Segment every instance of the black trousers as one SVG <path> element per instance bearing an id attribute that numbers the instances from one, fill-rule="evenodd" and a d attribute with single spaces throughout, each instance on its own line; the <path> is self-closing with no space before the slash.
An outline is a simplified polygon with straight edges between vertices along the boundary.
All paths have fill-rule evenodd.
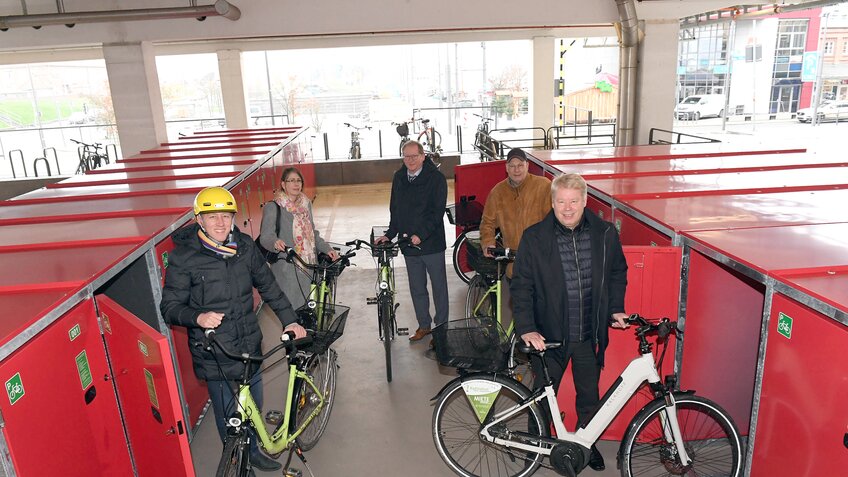
<path id="1" fill-rule="evenodd" d="M 554 391 L 558 390 L 569 360 L 572 362 L 572 375 L 576 392 L 576 411 L 578 419 L 578 427 L 587 423 L 599 401 L 599 384 L 600 368 L 594 350 L 592 339 L 578 343 L 568 343 L 565 347 L 545 352 L 545 359 L 550 377 L 553 381 Z M 544 386 L 543 373 L 540 360 L 535 356 L 533 356 L 532 364 L 535 375 L 534 383 L 537 389 Z M 545 411 L 549 414 L 547 401 L 543 401 Z"/>

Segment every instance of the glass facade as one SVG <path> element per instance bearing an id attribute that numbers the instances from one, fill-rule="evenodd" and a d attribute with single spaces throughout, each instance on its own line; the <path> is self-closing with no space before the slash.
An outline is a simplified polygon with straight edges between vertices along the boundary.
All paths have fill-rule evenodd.
<path id="1" fill-rule="evenodd" d="M 770 113 L 791 112 L 797 112 L 801 91 L 801 72 L 808 27 L 808 19 L 779 20 L 775 49 L 775 58 L 772 77 L 772 85 L 769 106 Z"/>
<path id="2" fill-rule="evenodd" d="M 682 30 L 678 46 L 679 50 L 678 59 L 678 84 L 677 93 L 679 102 L 686 97 L 699 94 L 723 94 L 725 85 L 725 77 L 727 73 L 727 46 L 730 23 L 717 23 L 698 26 L 689 30 L 685 35 Z"/>

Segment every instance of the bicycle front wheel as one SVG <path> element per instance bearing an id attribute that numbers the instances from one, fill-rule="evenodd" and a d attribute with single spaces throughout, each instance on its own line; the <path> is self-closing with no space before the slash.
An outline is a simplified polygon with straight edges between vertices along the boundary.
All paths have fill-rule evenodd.
<path id="1" fill-rule="evenodd" d="M 649 475 L 686 475 L 736 477 L 741 475 L 742 446 L 738 430 L 727 412 L 712 401 L 695 395 L 675 394 L 677 416 L 686 452 L 692 461 L 689 465 L 682 466 L 675 445 L 664 437 L 670 434 L 667 423 L 664 400 L 656 400 L 648 404 L 634 417 L 622 442 L 621 453 L 621 475 L 625 477 Z"/>
<path id="2" fill-rule="evenodd" d="M 380 324 L 382 331 L 383 341 L 385 352 L 387 382 L 392 382 L 391 342 L 393 338 L 393 319 L 392 312 L 393 305 L 387 294 L 380 300 Z"/>
<path id="3" fill-rule="evenodd" d="M 249 447 L 246 432 L 243 431 L 236 434 L 232 434 L 228 436 L 224 445 L 224 449 L 216 473 L 216 477 L 248 477 L 250 470 L 248 459 Z"/>
<path id="4" fill-rule="evenodd" d="M 485 441 L 480 437 L 481 421 L 518 405 L 531 394 L 526 388 L 513 380 L 500 375 L 469 376 L 462 381 L 458 379 L 449 384 L 443 391 L 436 404 L 432 424 L 434 442 L 441 458 L 457 474 L 466 477 L 481 477 L 498 476 L 525 477 L 534 473 L 541 464 L 544 457 L 541 453 L 510 448 Z M 548 437 L 550 433 L 548 421 L 537 404 L 533 404 L 493 428 L 491 432 L 501 438 L 511 440 L 519 439 L 522 444 L 535 445 L 540 442 L 532 436 Z M 466 390 L 476 389 L 493 390 L 494 396 L 482 396 L 494 401 L 483 418 L 478 418 L 479 407 L 476 411 Z M 474 402 L 485 402 L 484 398 Z"/>
<path id="5" fill-rule="evenodd" d="M 466 317 L 473 317 L 477 318 L 486 317 L 500 321 L 500 317 L 496 317 L 497 305 L 496 301 L 497 297 L 494 292 L 489 292 L 490 285 L 483 275 L 477 274 L 470 280 L 466 298 Z"/>
<path id="6" fill-rule="evenodd" d="M 304 380 L 299 380 L 300 389 L 296 401 L 295 424 L 296 428 L 300 427 L 319 406 L 322 396 L 324 401 L 323 406 L 303 430 L 296 440 L 302 451 L 308 451 L 314 447 L 326 429 L 334 402 L 336 388 L 337 368 L 336 360 L 338 354 L 332 349 L 328 349 L 325 353 L 314 355 L 307 361 L 305 371 L 311 378 L 320 395 Z"/>
<path id="7" fill-rule="evenodd" d="M 471 232 L 475 232 L 479 234 L 479 231 L 464 231 L 458 238 L 453 248 L 452 260 L 454 269 L 456 273 L 463 282 L 469 283 L 476 274 L 468 262 L 468 247 L 467 234 Z"/>

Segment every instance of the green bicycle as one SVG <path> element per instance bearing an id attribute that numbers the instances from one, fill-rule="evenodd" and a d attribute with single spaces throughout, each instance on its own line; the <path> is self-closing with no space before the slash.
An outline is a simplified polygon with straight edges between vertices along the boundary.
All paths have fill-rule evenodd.
<path id="1" fill-rule="evenodd" d="M 267 454 L 276 457 L 290 449 L 289 462 L 294 452 L 306 465 L 302 452 L 315 446 L 326 428 L 334 400 L 336 385 L 336 353 L 329 346 L 342 335 L 349 311 L 348 307 L 338 305 L 333 308 L 333 317 L 324 330 L 309 331 L 306 338 L 292 341 L 293 335 L 289 331 L 282 336 L 283 342 L 261 356 L 235 353 L 224 343 L 216 338 L 214 330 L 207 330 L 204 347 L 211 351 L 214 347 L 230 358 L 238 360 L 245 364 L 245 370 L 235 393 L 234 411 L 227 421 L 227 437 L 215 477 L 247 477 L 251 475 L 250 452 L 250 440 L 255 437 Z M 269 411 L 262 421 L 262 410 L 258 408 L 250 389 L 252 364 L 257 365 L 285 348 L 288 361 L 289 375 L 284 411 Z M 276 426 L 272 432 L 268 431 L 264 422 Z M 308 311 L 303 307 L 297 311 L 299 315 Z"/>
<path id="2" fill-rule="evenodd" d="M 328 256 L 323 253 L 318 256 L 318 263 L 313 264 L 307 263 L 292 247 L 286 247 L 283 251 L 284 259 L 291 263 L 297 262 L 297 268 L 300 273 L 311 274 L 310 290 L 306 298 L 306 307 L 313 312 L 312 319 L 303 325 L 309 329 L 323 329 L 323 321 L 326 314 L 324 309 L 330 309 L 335 303 L 335 288 L 337 279 L 345 268 L 350 266 L 350 258 L 356 255 L 356 251 L 348 246 L 333 243 L 329 244 L 338 252 L 339 257 L 335 260 L 330 260 Z"/>

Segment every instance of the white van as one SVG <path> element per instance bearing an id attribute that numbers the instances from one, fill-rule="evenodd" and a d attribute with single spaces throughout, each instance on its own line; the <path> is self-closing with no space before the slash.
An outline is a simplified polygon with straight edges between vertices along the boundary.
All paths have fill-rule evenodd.
<path id="1" fill-rule="evenodd" d="M 724 115 L 725 98 L 723 94 L 705 94 L 701 95 L 688 96 L 675 107 L 675 115 L 677 119 L 690 119 L 697 120 L 703 117 L 720 117 Z"/>

